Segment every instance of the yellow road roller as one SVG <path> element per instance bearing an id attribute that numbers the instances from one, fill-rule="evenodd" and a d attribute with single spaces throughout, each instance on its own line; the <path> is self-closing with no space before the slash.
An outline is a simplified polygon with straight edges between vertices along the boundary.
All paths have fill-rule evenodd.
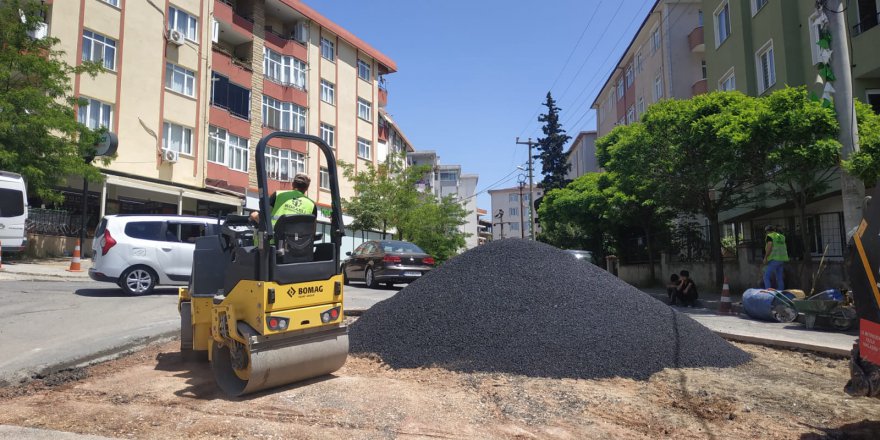
<path id="1" fill-rule="evenodd" d="M 298 133 L 276 132 L 261 139 L 255 151 L 261 218 L 254 225 L 247 216 L 230 215 L 221 223 L 219 235 L 202 237 L 196 240 L 190 284 L 179 291 L 179 307 L 181 322 L 181 351 L 188 358 L 208 356 L 217 385 L 229 396 L 238 396 L 331 373 L 342 367 L 348 355 L 348 334 L 344 323 L 343 278 L 340 272 L 340 245 L 344 232 L 336 162 L 332 149 L 318 137 Z M 327 162 L 332 200 L 330 238 L 316 232 L 316 217 L 312 215 L 282 215 L 272 224 L 265 155 L 268 141 L 277 138 L 300 140 L 317 145 Z"/>

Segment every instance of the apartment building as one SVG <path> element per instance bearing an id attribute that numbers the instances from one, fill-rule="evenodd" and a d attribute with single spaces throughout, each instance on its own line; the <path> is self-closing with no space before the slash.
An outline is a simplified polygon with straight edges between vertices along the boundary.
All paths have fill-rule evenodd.
<path id="1" fill-rule="evenodd" d="M 528 185 L 505 188 L 489 190 L 491 202 L 492 239 L 497 240 L 507 238 L 529 238 L 531 229 L 529 213 L 533 202 L 543 195 L 543 190 L 539 187 L 534 187 L 530 195 Z M 535 211 L 535 236 L 542 231 L 537 221 L 537 211 Z"/>
<path id="2" fill-rule="evenodd" d="M 414 148 L 412 144 L 400 128 L 383 108 L 379 108 L 379 125 L 377 149 L 377 162 L 384 162 L 388 159 L 389 155 L 402 159 L 406 155 L 413 152 Z M 405 160 L 403 164 L 405 167 Z"/>
<path id="3" fill-rule="evenodd" d="M 706 59 L 708 67 L 708 83 L 711 90 L 737 90 L 752 96 L 763 96 L 786 86 L 806 86 L 811 93 L 821 97 L 825 85 L 817 81 L 819 56 L 819 13 L 814 0 L 704 0 L 702 8 L 706 13 Z M 829 188 L 809 204 L 807 224 L 801 225 L 794 210 L 782 200 L 764 199 L 753 205 L 721 213 L 721 220 L 731 224 L 729 230 L 742 236 L 745 241 L 756 241 L 753 257 L 758 258 L 764 224 L 775 224 L 782 227 L 798 246 L 800 234 L 808 233 L 814 257 L 819 258 L 828 245 L 828 258 L 842 259 L 845 243 L 839 173 L 829 183 Z M 850 33 L 851 58 L 854 97 L 872 104 L 880 113 L 880 60 L 875 49 L 880 45 L 880 27 L 878 23 L 878 2 L 874 0 L 861 0 L 848 3 L 847 16 Z"/>
<path id="4" fill-rule="evenodd" d="M 597 137 L 604 136 L 616 126 L 636 122 L 651 104 L 665 98 L 688 98 L 706 92 L 706 67 L 704 57 L 705 46 L 703 41 L 702 6 L 700 0 L 657 0 L 598 94 L 591 107 L 597 111 Z"/>
<path id="5" fill-rule="evenodd" d="M 47 33 L 59 39 L 69 65 L 88 60 L 102 62 L 106 70 L 95 77 L 77 76 L 73 92 L 88 102 L 77 109 L 81 121 L 94 128 L 105 127 L 119 135 L 118 157 L 103 170 L 107 181 L 89 196 L 94 225 L 99 215 L 119 213 L 157 213 L 218 214 L 255 206 L 256 184 L 255 147 L 260 138 L 278 129 L 321 136 L 334 149 L 337 159 L 361 167 L 377 163 L 382 147 L 411 149 L 399 129 L 380 131 L 388 91 L 381 85 L 385 75 L 397 70 L 393 60 L 298 0 L 58 0 L 47 2 Z M 272 140 L 267 153 L 269 192 L 288 188 L 295 173 L 306 172 L 314 181 L 308 195 L 324 208 L 330 205 L 329 180 L 326 162 L 317 148 L 298 141 Z M 343 198 L 353 195 L 352 185 L 343 179 L 340 190 Z M 76 195 L 79 183 L 73 178 L 67 191 Z"/>
<path id="6" fill-rule="evenodd" d="M 600 168 L 596 156 L 596 147 L 597 131 L 581 131 L 575 138 L 566 154 L 566 161 L 570 166 L 566 179 L 573 180 L 587 173 L 599 172 Z"/>

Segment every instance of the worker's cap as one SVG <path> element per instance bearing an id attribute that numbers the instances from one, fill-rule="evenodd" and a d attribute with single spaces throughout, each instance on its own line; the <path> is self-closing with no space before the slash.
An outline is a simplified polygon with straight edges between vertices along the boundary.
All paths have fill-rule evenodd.
<path id="1" fill-rule="evenodd" d="M 766 231 L 764 232 L 774 231 L 775 229 L 776 228 L 772 225 L 766 225 L 764 229 Z"/>
<path id="2" fill-rule="evenodd" d="M 302 173 L 297 173 L 293 180 L 294 187 L 295 186 L 299 187 L 303 186 L 308 187 L 310 184 L 311 180 L 306 174 Z"/>

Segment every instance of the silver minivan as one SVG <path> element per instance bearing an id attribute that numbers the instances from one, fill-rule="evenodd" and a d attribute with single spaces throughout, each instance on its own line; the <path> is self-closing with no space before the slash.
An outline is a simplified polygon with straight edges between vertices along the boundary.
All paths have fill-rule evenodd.
<path id="1" fill-rule="evenodd" d="M 3 252 L 23 252 L 27 247 L 26 228 L 26 223 L 28 215 L 28 209 L 26 185 L 22 176 L 13 172 L 0 171 L 0 244 Z"/>

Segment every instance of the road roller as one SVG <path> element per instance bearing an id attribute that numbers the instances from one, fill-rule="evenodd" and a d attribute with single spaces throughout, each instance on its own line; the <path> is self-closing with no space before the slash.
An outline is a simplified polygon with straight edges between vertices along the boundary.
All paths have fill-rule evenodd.
<path id="1" fill-rule="evenodd" d="M 239 396 L 328 374 L 342 367 L 348 355 L 348 334 L 344 323 L 343 278 L 340 272 L 340 245 L 344 234 L 337 168 L 333 150 L 319 137 L 298 133 L 274 132 L 261 139 L 255 150 L 260 216 L 255 223 L 246 216 L 230 215 L 221 222 L 218 235 L 202 237 L 196 240 L 190 284 L 179 290 L 179 308 L 181 323 L 181 353 L 188 359 L 208 357 L 217 386 L 227 395 Z M 275 138 L 299 140 L 316 145 L 326 159 L 331 197 L 330 227 L 329 238 L 316 232 L 316 217 L 312 215 L 283 215 L 272 222 L 265 155 L 268 142 Z"/>
<path id="2" fill-rule="evenodd" d="M 863 213 L 863 219 L 849 241 L 849 254 L 845 262 L 847 268 L 848 282 L 851 288 L 857 315 L 859 319 L 859 338 L 852 350 L 850 365 L 851 379 L 844 388 L 847 393 L 854 396 L 867 396 L 880 398 L 880 185 L 876 185 L 873 190 L 873 195 L 866 198 Z"/>

